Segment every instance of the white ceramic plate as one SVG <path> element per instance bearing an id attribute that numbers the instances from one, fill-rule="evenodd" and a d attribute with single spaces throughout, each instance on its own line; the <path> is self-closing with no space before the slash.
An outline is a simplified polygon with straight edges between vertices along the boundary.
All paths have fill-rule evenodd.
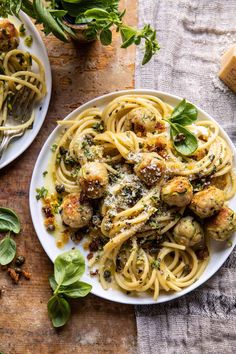
<path id="1" fill-rule="evenodd" d="M 20 49 L 27 51 L 37 56 L 42 62 L 44 66 L 45 70 L 46 82 L 47 90 L 47 94 L 35 109 L 35 120 L 32 129 L 27 130 L 24 135 L 20 138 L 12 141 L 5 152 L 0 160 L 0 169 L 1 169 L 10 163 L 25 151 L 33 141 L 37 135 L 43 123 L 46 116 L 51 96 L 52 82 L 51 72 L 50 65 L 46 49 L 38 31 L 34 25 L 27 15 L 22 12 L 20 13 L 21 23 L 17 18 L 9 16 L 9 20 L 16 25 L 17 30 L 22 22 L 23 22 L 26 29 L 26 34 L 33 36 L 33 43 L 30 48 L 24 45 L 24 38 L 21 38 L 19 48 Z"/>
<path id="2" fill-rule="evenodd" d="M 210 261 L 206 269 L 198 281 L 197 281 L 190 286 L 177 293 L 167 294 L 160 295 L 156 303 L 150 295 L 144 294 L 137 296 L 131 296 L 117 290 L 110 289 L 104 290 L 96 277 L 90 277 L 88 268 L 82 280 L 89 282 L 93 286 L 92 293 L 103 298 L 113 301 L 130 304 L 152 304 L 170 301 L 190 292 L 198 287 L 210 278 L 222 265 L 231 253 L 236 242 L 235 234 L 232 238 L 233 246 L 228 249 L 224 243 L 216 242 L 212 241 L 210 246 L 211 254 Z M 35 197 L 36 193 L 36 188 L 43 186 L 45 181 L 42 175 L 43 171 L 47 170 L 52 154 L 50 148 L 63 128 L 57 127 L 47 140 L 41 151 L 36 163 L 31 182 L 30 191 L 30 207 L 33 223 L 39 239 L 44 249 L 52 261 L 61 253 L 75 246 L 71 240 L 62 251 L 56 247 L 54 237 L 46 231 L 43 223 L 44 221 L 41 209 L 42 205 L 41 202 L 37 202 Z M 131 90 L 129 91 L 122 91 L 109 94 L 95 99 L 83 105 L 68 115 L 65 119 L 71 119 L 86 109 L 95 106 L 102 108 L 116 97 L 127 94 L 150 94 L 159 97 L 171 105 L 175 106 L 180 102 L 181 98 L 166 93 L 149 90 Z M 221 134 L 231 147 L 235 160 L 236 151 L 231 141 L 225 132 L 220 128 Z M 199 113 L 199 120 L 215 120 L 198 107 Z M 228 204 L 236 211 L 236 196 Z M 81 251 L 85 256 L 85 252 L 81 246 L 77 246 Z"/>

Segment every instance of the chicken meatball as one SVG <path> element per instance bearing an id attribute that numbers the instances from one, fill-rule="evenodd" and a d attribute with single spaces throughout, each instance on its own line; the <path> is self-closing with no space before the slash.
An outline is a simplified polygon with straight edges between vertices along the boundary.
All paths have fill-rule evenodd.
<path id="1" fill-rule="evenodd" d="M 204 238 L 204 235 L 203 230 L 199 223 L 191 216 L 188 216 L 181 218 L 174 228 L 173 233 L 174 238 L 177 243 L 181 245 L 183 245 L 187 247 L 191 247 L 203 242 Z"/>
<path id="2" fill-rule="evenodd" d="M 18 32 L 16 28 L 12 23 L 7 20 L 1 20 L 0 23 L 0 52 L 7 52 L 18 47 L 19 43 L 19 36 Z"/>
<path id="3" fill-rule="evenodd" d="M 97 198 L 101 198 L 104 194 L 106 190 L 106 188 L 108 184 L 108 173 L 104 163 L 94 162 L 90 162 L 83 165 L 83 166 L 80 171 L 79 178 L 79 183 L 83 191 L 88 198 L 97 199 Z"/>
<path id="4" fill-rule="evenodd" d="M 149 153 L 144 153 L 143 152 L 141 161 L 134 167 L 134 170 L 138 177 L 146 184 L 150 186 L 155 185 L 160 179 L 162 175 L 165 170 L 165 165 L 164 161 L 160 160 L 155 154 Z"/>
<path id="5" fill-rule="evenodd" d="M 218 214 L 212 217 L 207 221 L 206 226 L 206 235 L 218 241 L 223 241 L 228 239 L 236 229 L 236 215 L 233 210 L 226 206 L 224 206 L 219 212 Z"/>
<path id="6" fill-rule="evenodd" d="M 141 108 L 136 108 L 131 111 L 128 115 L 128 119 L 134 126 L 134 130 L 137 134 L 138 132 L 142 133 L 153 132 L 160 130 L 161 131 L 165 128 L 165 124 L 156 117 L 154 113 L 150 110 L 149 109 L 140 107 Z"/>
<path id="7" fill-rule="evenodd" d="M 89 202 L 85 201 L 81 202 L 81 194 L 79 193 L 71 193 L 66 196 L 63 201 L 62 206 L 62 219 L 65 224 L 74 229 L 78 229 L 83 227 L 87 225 L 91 219 L 93 214 L 93 210 Z"/>
<path id="8" fill-rule="evenodd" d="M 212 216 L 222 208 L 224 203 L 224 192 L 214 186 L 210 186 L 210 187 L 196 193 L 193 197 L 190 206 L 189 206 L 192 211 L 201 218 L 206 218 Z"/>
<path id="9" fill-rule="evenodd" d="M 185 177 L 175 177 L 166 183 L 162 188 L 161 193 L 161 197 L 164 202 L 171 206 L 174 206 L 183 207 L 189 204 L 190 203 L 193 196 L 193 188 L 191 184 L 187 178 Z"/>

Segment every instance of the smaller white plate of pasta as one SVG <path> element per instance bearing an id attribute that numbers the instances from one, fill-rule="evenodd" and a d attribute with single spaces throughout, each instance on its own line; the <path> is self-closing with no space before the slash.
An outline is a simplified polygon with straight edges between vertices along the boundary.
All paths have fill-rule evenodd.
<path id="1" fill-rule="evenodd" d="M 166 93 L 150 90 L 130 90 L 112 93 L 95 99 L 81 106 L 64 119 L 49 137 L 41 151 L 35 166 L 30 187 L 30 207 L 33 223 L 40 242 L 52 261 L 62 252 L 78 247 L 86 259 L 86 270 L 83 280 L 91 284 L 93 294 L 112 301 L 130 304 L 154 304 L 172 300 L 190 292 L 205 282 L 221 267 L 232 251 L 235 244 L 236 217 L 233 210 L 236 210 L 234 165 L 235 149 L 228 136 L 212 117 L 199 108 L 180 98 Z"/>
<path id="2" fill-rule="evenodd" d="M 1 54 L 0 63 L 0 84 L 1 88 L 0 97 L 0 169 L 8 165 L 25 151 L 33 141 L 38 133 L 45 119 L 50 101 L 52 81 L 50 65 L 46 49 L 38 31 L 27 15 L 21 12 L 19 19 L 10 15 L 8 19 L 0 19 L 0 31 L 1 41 L 0 50 Z M 15 137 L 8 142 L 8 138 L 14 135 Z"/>

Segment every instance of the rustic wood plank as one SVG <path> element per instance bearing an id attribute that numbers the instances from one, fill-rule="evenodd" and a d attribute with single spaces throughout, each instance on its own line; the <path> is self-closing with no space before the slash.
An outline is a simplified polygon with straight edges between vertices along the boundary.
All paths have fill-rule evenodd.
<path id="1" fill-rule="evenodd" d="M 56 120 L 64 118 L 67 114 L 83 103 L 102 94 L 115 90 L 132 88 L 134 84 L 134 71 L 135 49 L 123 50 L 119 48 L 119 40 L 117 36 L 112 46 L 105 48 L 95 41 L 92 45 L 79 46 L 72 43 L 64 44 L 52 37 L 44 39 L 47 47 L 52 68 L 53 78 L 53 94 L 47 118 L 38 136 L 25 153 L 9 166 L 0 172 L 1 179 L 0 200 L 0 206 L 7 206 L 16 210 L 22 222 L 23 229 L 21 233 L 16 239 L 18 246 L 18 254 L 23 254 L 27 258 L 25 267 L 30 269 L 32 276 L 31 281 L 21 280 L 20 285 L 14 285 L 4 271 L 0 271 L 0 287 L 5 290 L 0 299 L 0 349 L 4 354 L 39 353 L 47 354 L 62 353 L 78 353 L 82 354 L 101 353 L 135 353 L 136 331 L 133 307 L 112 303 L 91 295 L 81 301 L 73 303 L 73 315 L 71 320 L 65 328 L 56 330 L 52 327 L 47 315 L 46 303 L 51 295 L 48 283 L 48 277 L 52 272 L 52 265 L 39 243 L 31 222 L 28 200 L 28 192 L 32 172 L 36 159 L 43 144 L 56 125 Z M 136 24 L 136 8 L 135 1 L 123 1 L 128 10 L 127 17 L 132 24 Z"/>

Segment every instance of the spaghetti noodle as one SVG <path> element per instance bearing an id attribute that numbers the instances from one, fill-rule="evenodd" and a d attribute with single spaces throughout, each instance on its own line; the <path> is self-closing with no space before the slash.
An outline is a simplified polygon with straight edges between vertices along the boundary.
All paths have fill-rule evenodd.
<path id="1" fill-rule="evenodd" d="M 187 128 L 198 138 L 198 149 L 190 156 L 182 156 L 175 150 L 171 140 L 167 119 L 174 108 L 155 96 L 147 95 L 123 95 L 113 100 L 101 111 L 97 108 L 91 108 L 84 111 L 72 120 L 64 120 L 57 123 L 66 129 L 59 140 L 51 162 L 51 178 L 57 191 L 56 196 L 62 201 L 60 214 L 55 217 L 56 235 L 69 232 L 73 240 L 80 239 L 85 233 L 90 247 L 89 265 L 93 268 L 98 267 L 99 280 L 105 290 L 114 284 L 124 291 L 134 294 L 150 291 L 156 300 L 160 292 L 177 291 L 189 286 L 200 277 L 207 265 L 209 258 L 207 235 L 203 235 L 204 220 L 200 220 L 188 207 L 193 195 L 211 186 L 221 190 L 223 201 L 218 203 L 220 207 L 235 194 L 235 179 L 232 167 L 232 153 L 226 142 L 219 134 L 219 127 L 213 121 L 199 121 Z M 172 204 L 162 197 L 164 188 L 170 181 L 178 182 L 180 188 L 183 182 L 189 186 L 188 202 L 181 203 L 187 190 L 176 192 L 181 201 Z M 182 221 L 188 222 L 194 219 L 190 227 L 196 227 L 194 239 L 185 243 L 177 235 Z M 82 218 L 86 227 L 78 230 L 71 225 L 77 218 Z M 106 184 L 106 190 L 97 198 L 97 190 Z M 83 204 L 85 199 L 93 209 L 93 216 L 86 219 L 91 210 L 88 205 Z M 49 195 L 44 202 L 52 206 Z M 106 171 L 99 173 L 101 164 Z M 180 236 L 187 239 L 189 234 Z M 104 177 L 108 173 L 109 181 Z"/>
<path id="2" fill-rule="evenodd" d="M 34 55 L 19 49 L 14 49 L 1 55 L 0 66 L 1 70 L 0 79 L 0 132 L 11 130 L 25 130 L 32 126 L 35 118 L 34 111 L 35 105 L 40 102 L 46 93 L 45 74 L 44 68 L 40 60 Z M 14 119 L 14 124 L 8 124 L 13 121 Z"/>

